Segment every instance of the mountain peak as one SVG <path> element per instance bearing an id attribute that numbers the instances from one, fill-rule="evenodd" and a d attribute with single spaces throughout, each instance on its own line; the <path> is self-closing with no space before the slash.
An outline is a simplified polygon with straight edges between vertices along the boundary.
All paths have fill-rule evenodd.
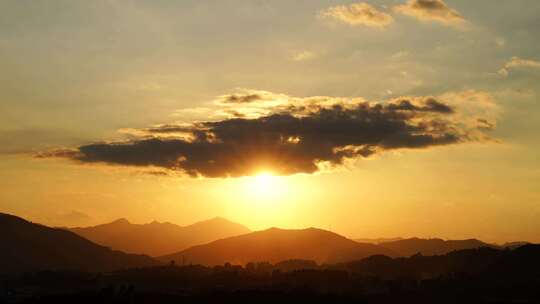
<path id="1" fill-rule="evenodd" d="M 370 244 L 360 244 L 335 233 L 321 229 L 314 228 L 296 229 L 285 229 L 274 227 L 254 232 L 218 240 L 207 244 L 192 247 L 183 251 L 160 257 L 162 261 L 174 260 L 178 262 L 186 260 L 191 263 L 207 265 L 220 265 L 226 262 L 238 264 L 245 264 L 249 262 L 266 261 L 273 263 L 291 259 L 311 260 L 319 263 L 340 262 L 359 259 L 375 254 L 394 255 L 393 251 L 386 248 Z"/>
<path id="2" fill-rule="evenodd" d="M 158 256 L 185 249 L 195 245 L 204 244 L 219 239 L 248 233 L 251 231 L 243 226 L 219 217 L 218 217 L 186 226 L 181 226 L 168 222 L 160 222 L 156 220 L 143 224 L 132 224 L 126 218 L 121 218 L 110 223 L 91 227 L 73 228 L 71 230 L 84 237 L 97 243 L 122 251 L 133 253 L 147 254 L 153 256 Z"/>
<path id="3" fill-rule="evenodd" d="M 467 249 L 472 249 L 491 245 L 475 239 L 455 240 L 446 240 L 439 238 L 430 238 L 426 239 L 414 237 L 415 238 L 404 239 L 393 241 L 379 243 L 380 245 L 398 252 L 404 256 L 410 256 L 419 253 L 426 256 L 433 255 L 442 255 L 453 251 Z"/>
<path id="4" fill-rule="evenodd" d="M 262 231 L 281 231 L 286 230 L 278 227 L 271 227 Z"/>
<path id="5" fill-rule="evenodd" d="M 217 216 L 210 219 L 204 220 L 196 223 L 193 225 L 200 224 L 217 223 L 233 223 L 227 219 L 222 217 Z"/>
<path id="6" fill-rule="evenodd" d="M 120 218 L 110 223 L 111 224 L 132 224 L 125 218 Z"/>
<path id="7" fill-rule="evenodd" d="M 331 232 L 326 230 L 314 227 L 303 228 L 299 229 L 289 229 L 277 227 L 274 226 L 261 231 L 280 231 L 291 232 L 298 231 L 296 232 L 308 231 L 306 232 L 312 231 L 327 232 Z"/>

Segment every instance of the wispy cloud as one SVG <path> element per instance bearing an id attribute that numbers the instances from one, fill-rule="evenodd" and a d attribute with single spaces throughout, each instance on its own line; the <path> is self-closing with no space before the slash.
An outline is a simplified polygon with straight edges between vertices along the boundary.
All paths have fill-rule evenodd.
<path id="1" fill-rule="evenodd" d="M 378 27 L 380 28 L 385 27 L 393 23 L 394 19 L 391 15 L 381 11 L 367 3 L 355 3 L 348 6 L 341 5 L 328 8 L 324 10 L 320 13 L 320 16 L 333 18 L 352 26 L 359 26 Z"/>
<path id="2" fill-rule="evenodd" d="M 507 61 L 504 65 L 498 72 L 498 74 L 505 77 L 508 76 L 511 69 L 522 68 L 527 68 L 540 69 L 540 61 L 538 61 L 530 59 L 525 59 L 513 56 L 508 62 Z"/>
<path id="3" fill-rule="evenodd" d="M 292 58 L 293 60 L 298 62 L 311 60 L 315 58 L 316 56 L 316 54 L 312 52 L 308 51 L 303 51 L 296 53 Z"/>

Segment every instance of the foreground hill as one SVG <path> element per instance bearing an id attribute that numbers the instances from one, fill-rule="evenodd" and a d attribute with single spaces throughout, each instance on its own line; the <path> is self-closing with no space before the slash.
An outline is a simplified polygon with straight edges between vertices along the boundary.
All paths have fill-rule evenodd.
<path id="1" fill-rule="evenodd" d="M 379 243 L 377 244 L 394 251 L 402 256 L 410 256 L 419 253 L 423 255 L 442 255 L 453 251 L 467 249 L 473 249 L 483 247 L 491 247 L 495 248 L 496 246 L 474 239 L 462 240 L 444 240 L 436 238 L 434 239 L 429 239 L 411 238 L 409 239 L 405 239 Z"/>
<path id="2" fill-rule="evenodd" d="M 184 227 L 169 223 L 154 222 L 147 224 L 133 224 L 124 219 L 120 219 L 110 223 L 92 227 L 78 228 L 71 228 L 70 230 L 96 243 L 108 246 L 114 249 L 132 253 L 147 254 L 153 256 L 159 256 L 183 250 L 192 246 L 206 243 L 223 238 L 249 233 L 250 230 L 239 224 L 231 222 L 222 218 L 216 218 L 209 220 L 200 222 Z"/>
<path id="3" fill-rule="evenodd" d="M 445 304 L 456 303 L 540 303 L 538 280 L 540 276 L 540 245 L 526 245 L 513 250 L 500 250 L 487 247 L 457 251 L 444 255 L 391 258 L 384 256 L 373 256 L 354 262 L 326 265 L 318 265 L 313 262 L 296 260 L 276 264 L 260 263 L 244 267 L 234 266 L 207 267 L 198 265 L 153 267 L 119 271 L 109 275 L 98 276 L 86 273 L 44 272 L 28 276 L 6 277 L 2 285 L 9 288 L 7 303 L 118 303 L 268 303 L 292 302 L 301 303 L 441 303 Z M 137 288 L 125 287 L 127 282 Z"/>
<path id="4" fill-rule="evenodd" d="M 500 246 L 503 248 L 507 248 L 512 250 L 515 249 L 519 248 L 526 245 L 530 245 L 531 244 L 530 242 L 522 241 L 515 241 L 513 242 L 507 242 Z"/>
<path id="5" fill-rule="evenodd" d="M 487 277 L 498 277 L 503 280 L 512 277 L 521 280 L 525 280 L 534 285 L 540 273 L 540 245 L 528 244 L 513 250 L 504 250 L 487 247 L 459 250 L 442 255 L 424 256 L 416 255 L 406 258 L 391 258 L 383 256 L 372 256 L 362 260 L 331 266 L 340 269 L 371 276 L 388 279 L 411 278 L 417 279 L 436 278 L 442 275 L 453 274 L 481 274 Z"/>
<path id="6" fill-rule="evenodd" d="M 0 213 L 0 243 L 3 244 L 0 253 L 0 272 L 17 272 L 51 270 L 110 271 L 125 268 L 158 265 L 157 261 L 147 256 L 141 255 L 133 255 L 109 249 L 91 242 L 71 232 L 61 229 L 51 228 L 29 222 L 21 218 L 6 214 Z"/>
<path id="7" fill-rule="evenodd" d="M 178 264 L 185 263 L 208 265 L 219 265 L 229 262 L 235 264 L 245 264 L 249 262 L 255 262 L 264 261 L 274 263 L 286 260 L 295 259 L 312 260 L 318 263 L 332 263 L 348 261 L 364 258 L 376 254 L 382 254 L 390 256 L 396 255 L 393 250 L 372 244 L 359 243 L 328 231 L 312 228 L 300 230 L 287 230 L 275 228 L 270 229 L 215 241 L 208 244 L 196 246 L 174 254 L 158 258 L 165 262 L 173 260 Z"/>

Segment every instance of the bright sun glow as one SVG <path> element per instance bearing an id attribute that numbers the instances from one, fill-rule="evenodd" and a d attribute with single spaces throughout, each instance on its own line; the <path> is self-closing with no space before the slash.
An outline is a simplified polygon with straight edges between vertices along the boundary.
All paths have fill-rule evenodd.
<path id="1" fill-rule="evenodd" d="M 245 178 L 243 184 L 244 190 L 248 198 L 252 201 L 262 202 L 269 203 L 273 202 L 274 203 L 278 200 L 282 199 L 285 194 L 286 190 L 286 183 L 283 177 L 278 176 L 274 175 L 271 171 L 261 171 L 253 176 Z"/>
<path id="2" fill-rule="evenodd" d="M 231 217 L 242 218 L 252 226 L 262 229 L 277 225 L 276 222 L 281 223 L 296 223 L 298 220 L 299 207 L 304 207 L 304 202 L 307 202 L 306 197 L 307 193 L 303 191 L 298 191 L 305 189 L 303 180 L 305 176 L 286 176 L 278 175 L 273 171 L 266 169 L 256 170 L 253 175 L 235 179 L 230 179 L 216 180 L 215 182 L 221 184 L 220 191 L 216 193 L 217 200 L 224 202 L 223 205 L 227 212 L 231 214 Z"/>
<path id="3" fill-rule="evenodd" d="M 272 174 L 271 172 L 265 171 L 260 173 L 253 177 L 252 187 L 254 192 L 259 194 L 262 195 L 267 195 L 271 193 L 273 192 L 271 191 L 277 191 L 276 187 L 278 187 L 277 182 L 277 177 Z"/>

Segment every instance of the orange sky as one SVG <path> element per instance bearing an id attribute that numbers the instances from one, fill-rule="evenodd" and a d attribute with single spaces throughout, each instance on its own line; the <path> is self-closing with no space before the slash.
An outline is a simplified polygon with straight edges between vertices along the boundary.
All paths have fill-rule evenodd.
<path id="1" fill-rule="evenodd" d="M 315 0 L 296 4 L 289 1 L 177 1 L 56 1 L 50 4 L 13 1 L 0 3 L 0 81 L 0 210 L 53 226 L 79 226 L 99 224 L 122 217 L 138 223 L 156 220 L 187 224 L 221 215 L 255 230 L 276 226 L 285 228 L 320 227 L 354 238 L 407 237 L 477 238 L 494 242 L 526 240 L 540 242 L 540 206 L 539 117 L 540 43 L 536 40 L 540 2 L 532 0 L 500 3 L 495 7 L 491 1 L 448 0 L 435 11 L 411 5 L 414 1 L 376 0 L 365 2 Z"/>

